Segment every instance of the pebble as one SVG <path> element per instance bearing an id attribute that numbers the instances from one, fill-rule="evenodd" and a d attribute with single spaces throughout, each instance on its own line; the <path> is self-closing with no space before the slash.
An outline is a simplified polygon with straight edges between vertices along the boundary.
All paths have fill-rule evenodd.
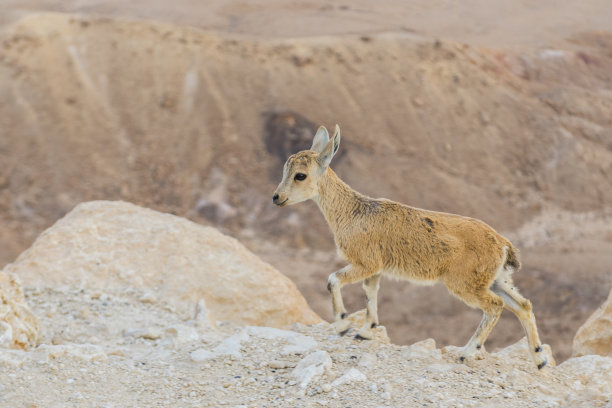
<path id="1" fill-rule="evenodd" d="M 92 300 L 98 299 L 102 297 L 103 293 L 99 291 L 93 291 L 90 295 L 90 299 L 94 299 Z"/>
<path id="2" fill-rule="evenodd" d="M 83 307 L 79 312 L 77 316 L 79 318 L 84 320 L 90 317 L 91 316 L 91 312 L 89 308 L 87 307 Z"/>
<path id="3" fill-rule="evenodd" d="M 300 387 L 304 390 L 308 385 L 308 384 L 317 380 L 326 372 L 332 369 L 332 361 L 329 355 L 326 351 L 320 350 L 312 353 L 307 356 L 300 361 L 290 375 L 300 382 Z"/>
<path id="4" fill-rule="evenodd" d="M 350 383 L 366 381 L 367 377 L 360 371 L 354 368 L 350 368 L 346 373 L 332 382 L 332 387 L 336 387 L 345 384 L 350 384 Z M 387 385 L 389 384 L 384 384 Z"/>
<path id="5" fill-rule="evenodd" d="M 137 337 L 149 340 L 154 340 L 158 339 L 162 337 L 162 332 L 159 328 L 150 327 L 138 333 L 137 333 L 136 337 Z"/>
<path id="6" fill-rule="evenodd" d="M 157 297 L 153 292 L 149 291 L 146 291 L 139 299 L 139 301 L 143 303 L 156 303 L 157 301 Z"/>
<path id="7" fill-rule="evenodd" d="M 273 360 L 268 363 L 268 367 L 275 369 L 282 369 L 290 367 L 295 367 L 295 364 L 292 364 L 291 362 L 279 360 Z"/>

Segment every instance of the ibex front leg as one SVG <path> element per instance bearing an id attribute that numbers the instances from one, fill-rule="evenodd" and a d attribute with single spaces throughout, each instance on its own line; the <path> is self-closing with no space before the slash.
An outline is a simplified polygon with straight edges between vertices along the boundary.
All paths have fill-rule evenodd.
<path id="1" fill-rule="evenodd" d="M 365 321 L 355 337 L 358 339 L 363 339 L 367 340 L 373 338 L 373 334 L 372 329 L 379 323 L 377 311 L 377 296 L 381 274 L 377 274 L 368 278 L 363 281 L 363 288 L 365 292 L 367 300 Z"/>
<path id="2" fill-rule="evenodd" d="M 342 299 L 341 289 L 344 285 L 361 281 L 374 274 L 369 272 L 363 268 L 352 265 L 347 265 L 347 266 L 331 274 L 328 279 L 328 283 L 327 287 L 331 295 L 334 320 L 333 327 L 340 335 L 345 335 L 349 328 L 350 322 L 346 319 L 347 315 Z"/>

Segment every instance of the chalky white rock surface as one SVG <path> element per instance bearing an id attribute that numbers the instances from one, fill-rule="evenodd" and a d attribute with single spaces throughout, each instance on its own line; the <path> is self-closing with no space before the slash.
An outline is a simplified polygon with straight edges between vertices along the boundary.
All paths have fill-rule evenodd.
<path id="1" fill-rule="evenodd" d="M 311 310 L 298 290 L 290 280 L 253 254 L 236 240 L 220 233 L 216 229 L 199 225 L 180 217 L 155 211 L 124 202 L 96 201 L 81 204 L 39 236 L 32 246 L 13 263 L 6 266 L 5 271 L 15 273 L 26 286 L 84 288 L 110 292 L 133 286 L 145 291 L 139 299 L 145 303 L 160 299 L 174 307 L 182 315 L 192 317 L 198 301 L 203 298 L 215 319 L 230 320 L 240 324 L 263 325 L 275 327 L 286 327 L 296 322 L 307 324 L 317 323 L 322 320 Z"/>
<path id="2" fill-rule="evenodd" d="M 576 334 L 573 341 L 573 356 L 579 356 L 593 354 L 597 354 L 607 356 L 612 356 L 612 289 L 607 299 L 588 319 L 579 329 Z"/>

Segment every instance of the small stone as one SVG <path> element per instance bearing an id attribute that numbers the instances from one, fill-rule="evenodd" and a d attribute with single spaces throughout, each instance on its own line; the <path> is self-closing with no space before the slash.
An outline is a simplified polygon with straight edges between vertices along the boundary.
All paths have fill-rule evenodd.
<path id="1" fill-rule="evenodd" d="M 201 362 L 209 359 L 214 358 L 214 353 L 208 350 L 201 348 L 190 353 L 190 357 L 192 361 L 197 362 Z M 211 368 L 210 364 L 207 364 L 205 368 Z"/>
<path id="2" fill-rule="evenodd" d="M 200 299 L 197 303 L 196 307 L 195 320 L 197 325 L 201 327 L 213 328 L 216 327 L 216 323 L 213 317 L 208 310 L 204 299 Z"/>
<path id="3" fill-rule="evenodd" d="M 481 123 L 481 124 L 486 125 L 490 123 L 490 117 L 486 112 L 480 111 L 478 114 L 479 119 Z"/>
<path id="4" fill-rule="evenodd" d="M 295 364 L 293 364 L 287 361 L 277 360 L 272 360 L 272 361 L 268 363 L 268 365 L 270 368 L 277 369 L 283 369 L 288 367 L 295 366 Z"/>
<path id="5" fill-rule="evenodd" d="M 196 342 L 200 339 L 200 335 L 194 327 L 185 325 L 175 325 L 167 327 L 164 331 L 165 335 L 170 338 L 172 342 L 176 345 L 180 344 Z"/>
<path id="6" fill-rule="evenodd" d="M 88 307 L 84 307 L 84 308 L 80 310 L 78 314 L 78 318 L 85 320 L 91 316 L 91 312 L 89 308 Z"/>
<path id="7" fill-rule="evenodd" d="M 309 383 L 316 381 L 321 376 L 332 368 L 332 360 L 327 352 L 320 350 L 312 353 L 301 360 L 291 374 L 296 380 L 300 382 L 300 387 L 303 389 L 307 387 Z"/>
<path id="8" fill-rule="evenodd" d="M 157 296 L 152 292 L 150 291 L 146 291 L 139 299 L 139 301 L 142 303 L 156 303 L 157 301 Z"/>
<path id="9" fill-rule="evenodd" d="M 339 378 L 332 382 L 332 387 L 336 387 L 344 384 L 356 382 L 366 381 L 367 379 L 363 373 L 358 370 L 354 368 L 350 368 L 346 373 Z"/>
<path id="10" fill-rule="evenodd" d="M 328 393 L 332 390 L 332 386 L 329 383 L 325 383 L 321 385 L 321 388 L 323 392 Z"/>
<path id="11" fill-rule="evenodd" d="M 145 339 L 150 340 L 155 340 L 161 338 L 162 334 L 162 332 L 159 328 L 150 327 L 146 329 L 137 333 L 136 337 Z"/>
<path id="12" fill-rule="evenodd" d="M 102 295 L 103 293 L 99 291 L 95 291 L 90 294 L 90 298 L 94 300 L 97 299 L 99 299 Z"/>
<path id="13" fill-rule="evenodd" d="M 125 356 L 125 354 L 123 350 L 118 348 L 112 348 L 114 349 L 110 349 L 107 353 L 107 355 L 120 356 Z"/>

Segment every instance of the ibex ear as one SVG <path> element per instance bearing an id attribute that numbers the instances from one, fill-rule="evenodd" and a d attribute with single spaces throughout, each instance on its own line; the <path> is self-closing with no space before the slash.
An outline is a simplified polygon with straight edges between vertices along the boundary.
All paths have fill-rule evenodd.
<path id="1" fill-rule="evenodd" d="M 329 140 L 329 135 L 327 130 L 324 126 L 320 126 L 314 137 L 312 147 L 309 149 L 320 154 L 327 144 Z"/>
<path id="2" fill-rule="evenodd" d="M 340 139 L 340 129 L 338 125 L 336 125 L 334 134 L 331 139 L 327 143 L 323 150 L 319 154 L 317 161 L 322 168 L 328 167 L 333 157 L 339 149 Z"/>

